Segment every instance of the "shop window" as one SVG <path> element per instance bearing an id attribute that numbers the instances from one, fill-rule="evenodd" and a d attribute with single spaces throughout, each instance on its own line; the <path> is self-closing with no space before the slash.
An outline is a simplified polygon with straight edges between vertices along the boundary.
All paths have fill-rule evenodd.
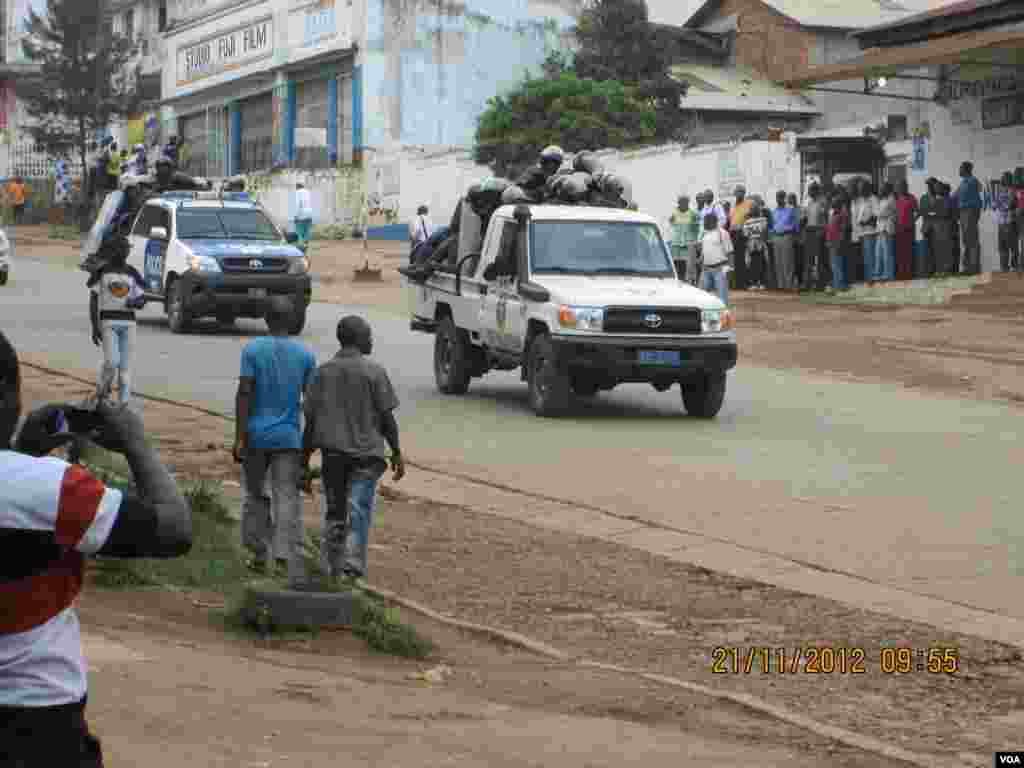
<path id="1" fill-rule="evenodd" d="M 134 40 L 135 30 L 135 15 L 133 9 L 130 9 L 125 12 L 124 19 L 124 35 L 130 42 Z"/>
<path id="2" fill-rule="evenodd" d="M 208 163 L 209 136 L 208 123 L 206 112 L 201 112 L 194 115 L 183 117 L 180 122 L 179 138 L 183 145 L 180 151 L 179 164 L 182 171 L 188 174 L 205 177 L 209 174 Z"/>
<path id="3" fill-rule="evenodd" d="M 240 174 L 272 169 L 273 163 L 273 95 L 268 93 L 242 101 L 239 105 L 240 111 L 241 131 L 240 135 L 241 153 Z"/>
<path id="4" fill-rule="evenodd" d="M 328 79 L 317 79 L 297 83 L 296 104 L 297 110 L 295 136 L 295 166 L 304 169 L 320 169 L 330 167 L 327 143 L 328 113 Z"/>

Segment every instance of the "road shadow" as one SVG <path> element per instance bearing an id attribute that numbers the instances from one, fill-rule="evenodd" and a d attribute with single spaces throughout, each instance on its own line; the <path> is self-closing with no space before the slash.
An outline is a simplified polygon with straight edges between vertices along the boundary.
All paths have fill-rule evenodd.
<path id="1" fill-rule="evenodd" d="M 260 320 L 239 320 L 230 325 L 224 325 L 217 323 L 214 319 L 193 321 L 188 335 L 224 337 L 249 338 L 267 335 L 268 331 L 265 323 Z M 171 334 L 166 316 L 153 316 L 151 317 L 138 317 L 137 322 L 140 327 L 150 328 Z M 300 335 L 292 338 L 302 339 Z"/>
<path id="2" fill-rule="evenodd" d="M 650 422 L 668 420 L 674 422 L 698 422 L 687 415 L 680 401 L 675 409 L 667 405 L 665 400 L 645 402 L 634 399 L 639 389 L 623 390 L 604 392 L 590 398 L 574 398 L 569 410 L 564 416 L 558 417 L 558 421 L 572 422 L 617 421 L 625 424 L 631 421 Z M 536 418 L 530 407 L 525 383 L 520 387 L 507 387 L 479 385 L 474 382 L 469 392 L 461 398 L 484 407 L 489 407 L 530 418 Z"/>

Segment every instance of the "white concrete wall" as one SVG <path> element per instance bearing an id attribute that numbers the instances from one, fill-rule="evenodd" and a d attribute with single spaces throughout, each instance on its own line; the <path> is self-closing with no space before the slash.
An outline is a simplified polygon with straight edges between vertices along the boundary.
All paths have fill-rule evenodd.
<path id="1" fill-rule="evenodd" d="M 676 204 L 677 197 L 684 192 L 694 198 L 699 191 L 710 188 L 718 195 L 729 198 L 735 185 L 742 182 L 750 195 L 759 194 L 772 204 L 778 189 L 799 193 L 800 175 L 800 159 L 785 142 L 750 142 L 741 144 L 714 145 L 687 150 L 676 144 L 629 152 L 607 150 L 598 152 L 606 168 L 625 177 L 631 183 L 633 196 L 641 211 L 666 221 Z M 410 221 L 419 205 L 428 205 L 435 224 L 446 224 L 457 200 L 471 184 L 492 174 L 488 168 L 474 164 L 466 153 L 458 151 L 429 155 L 413 151 L 408 151 L 380 161 L 399 166 L 397 191 L 383 195 L 384 206 L 398 210 L 400 221 Z M 369 193 L 374 194 L 374 182 L 371 181 Z"/>

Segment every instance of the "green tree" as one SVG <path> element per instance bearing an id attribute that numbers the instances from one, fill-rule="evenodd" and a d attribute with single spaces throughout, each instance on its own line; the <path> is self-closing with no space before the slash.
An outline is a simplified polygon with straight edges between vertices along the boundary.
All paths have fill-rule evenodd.
<path id="1" fill-rule="evenodd" d="M 535 161 L 541 148 L 556 143 L 569 152 L 650 142 L 655 138 L 656 116 L 653 106 L 639 98 L 635 89 L 616 81 L 581 79 L 573 72 L 563 70 L 559 73 L 551 72 L 547 77 L 527 78 L 515 91 L 489 99 L 487 109 L 478 117 L 475 152 L 476 162 L 490 166 L 497 175 L 511 176 Z"/>
<path id="2" fill-rule="evenodd" d="M 671 77 L 670 70 L 679 52 L 679 43 L 670 30 L 652 25 L 649 21 L 647 6 L 645 0 L 588 0 L 580 14 L 575 32 L 578 45 L 573 66 L 579 77 L 600 80 L 617 80 L 636 89 L 638 96 L 653 103 L 657 115 L 656 136 L 662 140 L 678 139 L 683 115 L 681 102 L 686 92 L 686 84 Z"/>
<path id="3" fill-rule="evenodd" d="M 88 173 L 87 154 L 93 147 L 96 133 L 110 124 L 112 120 L 130 115 L 138 109 L 138 69 L 131 64 L 137 49 L 125 37 L 112 34 L 105 21 L 104 8 L 105 0 L 47 0 L 45 15 L 30 9 L 22 46 L 27 60 L 36 67 L 36 74 L 17 80 L 16 92 L 29 117 L 26 129 L 40 149 L 53 157 L 76 158 L 81 161 L 83 170 Z M 82 195 L 86 194 L 86 184 L 83 178 Z"/>

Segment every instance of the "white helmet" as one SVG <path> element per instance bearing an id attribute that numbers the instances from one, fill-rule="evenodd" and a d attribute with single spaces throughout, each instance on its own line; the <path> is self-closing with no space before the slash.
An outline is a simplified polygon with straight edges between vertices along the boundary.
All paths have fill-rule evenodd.
<path id="1" fill-rule="evenodd" d="M 560 166 L 563 163 L 565 156 L 564 150 L 556 145 L 552 145 L 545 148 L 540 154 L 540 162 L 543 163 L 549 162 L 556 163 Z"/>

